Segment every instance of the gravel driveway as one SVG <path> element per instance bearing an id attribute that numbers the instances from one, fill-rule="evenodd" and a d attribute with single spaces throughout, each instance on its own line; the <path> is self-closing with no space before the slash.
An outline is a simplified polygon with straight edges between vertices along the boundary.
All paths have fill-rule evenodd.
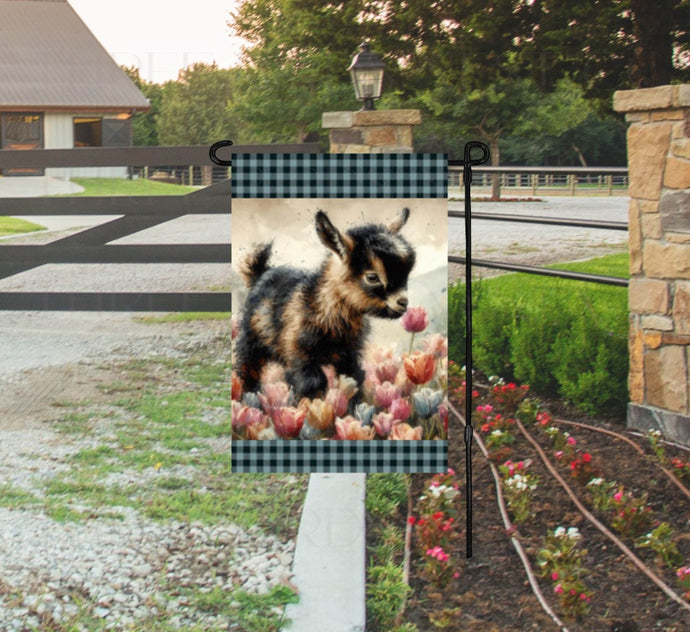
<path id="1" fill-rule="evenodd" d="M 173 624 L 196 623 L 209 630 L 221 629 L 215 619 L 194 618 L 183 603 L 161 599 L 152 576 L 170 568 L 171 578 L 213 587 L 215 572 L 231 563 L 236 572 L 235 585 L 252 580 L 246 587 L 259 593 L 290 577 L 293 542 L 282 542 L 255 531 L 246 531 L 229 525 L 221 529 L 180 523 L 156 524 L 131 511 L 119 522 L 96 520 L 83 524 L 57 523 L 38 510 L 0 508 L 0 631 L 20 632 L 69 620 L 77 611 L 77 598 L 92 604 L 92 614 L 115 630 L 131 629 L 134 622 L 168 609 Z M 127 313 L 29 312 L 0 312 L 0 385 L 3 395 L 0 405 L 0 485 L 26 491 L 66 469 L 65 457 L 84 447 L 82 442 L 59 435 L 48 423 L 64 411 L 55 409 L 56 402 L 88 399 L 98 405 L 104 393 L 98 386 L 112 377 L 109 366 L 116 359 L 178 354 L 210 342 L 227 323 L 213 322 L 146 324 Z M 0 291 L 172 291 L 224 289 L 229 286 L 230 264 L 209 265 L 48 265 L 0 281 Z M 624 249 L 627 233 L 474 220 L 474 256 L 538 264 L 589 257 Z M 626 221 L 628 198 L 554 198 L 539 202 L 509 203 L 474 203 L 474 211 L 573 216 Z M 119 241 L 123 243 L 223 243 L 229 241 L 231 224 L 227 215 L 185 217 Z M 50 225 L 51 233 L 13 238 L 10 243 L 47 243 L 83 224 L 81 218 L 30 218 Z M 464 250 L 462 219 L 449 220 L 449 251 L 460 255 Z M 451 279 L 461 275 L 462 266 L 452 266 Z M 462 203 L 450 203 L 450 208 L 462 208 Z"/>

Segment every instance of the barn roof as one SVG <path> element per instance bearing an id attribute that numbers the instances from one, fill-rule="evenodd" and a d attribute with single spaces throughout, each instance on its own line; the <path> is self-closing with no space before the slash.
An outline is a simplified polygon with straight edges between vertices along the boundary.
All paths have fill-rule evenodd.
<path id="1" fill-rule="evenodd" d="M 98 110 L 149 109 L 148 101 L 102 46 L 66 0 L 0 0 L 0 110 L 32 110 L 55 109 Z"/>

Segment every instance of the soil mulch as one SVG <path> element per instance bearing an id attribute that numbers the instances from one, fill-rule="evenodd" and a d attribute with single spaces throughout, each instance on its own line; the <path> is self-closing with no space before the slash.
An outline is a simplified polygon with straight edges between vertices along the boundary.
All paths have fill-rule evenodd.
<path id="1" fill-rule="evenodd" d="M 407 603 L 404 620 L 415 623 L 419 632 L 441 629 L 453 632 L 480 632 L 561 629 L 544 611 L 530 588 L 524 569 L 505 529 L 497 505 L 495 483 L 487 460 L 475 444 L 473 448 L 473 556 L 466 560 L 464 536 L 457 542 L 450 556 L 458 561 L 460 575 L 441 590 L 419 576 L 424 563 L 413 537 L 410 582 L 413 592 Z M 678 632 L 690 630 L 690 613 L 668 597 L 625 556 L 617 546 L 588 521 L 545 467 L 535 449 L 518 433 L 510 458 L 514 461 L 531 459 L 530 472 L 540 478 L 533 502 L 534 516 L 518 526 L 517 532 L 535 570 L 537 553 L 546 535 L 557 527 L 577 527 L 582 534 L 581 545 L 588 550 L 584 563 L 589 572 L 584 581 L 593 592 L 590 611 L 579 620 L 568 620 L 560 609 L 550 578 L 538 579 L 544 597 L 570 631 L 643 632 Z M 655 521 L 668 521 L 677 533 L 676 543 L 686 564 L 690 564 L 690 503 L 657 466 L 645 438 L 636 441 L 647 453 L 644 457 L 623 441 L 590 430 L 554 423 L 577 439 L 577 449 L 589 452 L 595 465 L 607 481 L 616 481 L 637 496 L 646 492 Z M 568 468 L 557 464 L 549 438 L 533 426 L 527 428 L 585 506 L 612 530 L 609 520 L 592 509 L 587 490 L 570 477 Z M 673 571 L 659 562 L 652 551 L 635 547 L 632 539 L 623 539 L 627 546 L 679 596 L 684 595 Z M 461 423 L 453 418 L 449 454 L 449 464 L 461 477 L 465 467 L 465 452 Z M 624 433 L 623 425 L 583 418 L 561 407 L 557 415 Z M 413 499 L 422 495 L 431 476 L 416 475 L 412 476 Z M 687 461 L 690 454 L 667 447 L 668 457 L 680 455 Z M 460 518 L 464 527 L 465 513 Z"/>

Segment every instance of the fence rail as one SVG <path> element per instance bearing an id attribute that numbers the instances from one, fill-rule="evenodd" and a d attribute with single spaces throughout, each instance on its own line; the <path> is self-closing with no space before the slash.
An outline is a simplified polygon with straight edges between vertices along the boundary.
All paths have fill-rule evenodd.
<path id="1" fill-rule="evenodd" d="M 151 196 L 0 198 L 0 216 L 81 215 L 120 215 L 116 219 L 42 246 L 27 246 L 6 244 L 0 245 L 0 280 L 50 263 L 227 263 L 231 261 L 231 244 L 136 245 L 106 245 L 112 241 L 188 214 L 231 214 L 231 184 L 228 178 L 193 193 L 177 196 Z M 118 292 L 16 292 L 0 292 L 0 310 L 163 311 L 229 311 L 231 307 L 231 292 L 138 293 Z M 178 147 L 83 148 L 22 151 L 18 150 L 0 150 L 0 169 L 124 166 L 144 174 L 156 165 L 188 165 L 191 181 L 193 169 L 211 169 L 207 146 Z M 551 178 L 627 178 L 627 168 L 610 168 L 475 167 L 472 180 L 480 185 L 497 173 L 507 180 L 528 178 L 532 189 Z M 473 258 L 473 265 L 478 266 L 622 286 L 629 284 L 627 279 L 595 275 Z M 627 230 L 626 223 L 475 212 L 473 218 L 500 221 L 523 222 L 615 230 Z M 236 152 L 321 152 L 319 144 L 233 146 L 227 153 Z M 461 181 L 462 168 L 449 167 L 450 188 Z M 451 255 L 448 262 L 466 264 L 465 257 Z M 449 210 L 448 217 L 464 217 L 464 211 Z"/>
<path id="2" fill-rule="evenodd" d="M 0 244 L 0 280 L 45 264 L 56 263 L 229 263 L 232 244 L 107 245 L 112 241 L 189 214 L 231 214 L 231 183 L 227 179 L 189 194 L 177 196 L 147 196 L 0 198 L 0 216 L 83 215 L 117 215 L 117 218 L 42 246 Z M 0 310 L 167 311 L 229 311 L 231 307 L 231 292 L 23 292 L 0 292 Z M 181 164 L 204 168 L 211 167 L 207 146 L 182 147 L 81 148 L 21 151 L 17 150 L 0 150 L 0 169 L 28 168 L 126 166 Z M 248 153 L 271 152 L 320 152 L 319 144 L 285 144 L 281 145 L 238 145 L 227 151 Z"/>
<path id="3" fill-rule="evenodd" d="M 624 167 L 559 167 L 479 166 L 473 168 L 473 187 L 478 188 L 490 187 L 495 176 L 499 176 L 502 189 L 516 190 L 521 193 L 528 192 L 532 195 L 537 195 L 540 191 L 545 194 L 552 193 L 566 193 L 572 196 L 579 190 L 586 188 L 588 193 L 602 191 L 611 196 L 615 192 L 626 193 L 629 182 L 628 177 L 628 169 Z M 462 167 L 449 167 L 449 195 L 457 195 L 462 185 Z"/>

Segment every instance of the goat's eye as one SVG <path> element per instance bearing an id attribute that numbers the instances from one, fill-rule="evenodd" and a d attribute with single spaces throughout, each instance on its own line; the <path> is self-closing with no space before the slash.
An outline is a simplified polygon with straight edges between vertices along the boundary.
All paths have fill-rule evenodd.
<path id="1" fill-rule="evenodd" d="M 370 272 L 365 274 L 365 278 L 368 283 L 373 284 L 377 284 L 381 283 L 379 276 L 375 273 L 374 272 Z"/>

